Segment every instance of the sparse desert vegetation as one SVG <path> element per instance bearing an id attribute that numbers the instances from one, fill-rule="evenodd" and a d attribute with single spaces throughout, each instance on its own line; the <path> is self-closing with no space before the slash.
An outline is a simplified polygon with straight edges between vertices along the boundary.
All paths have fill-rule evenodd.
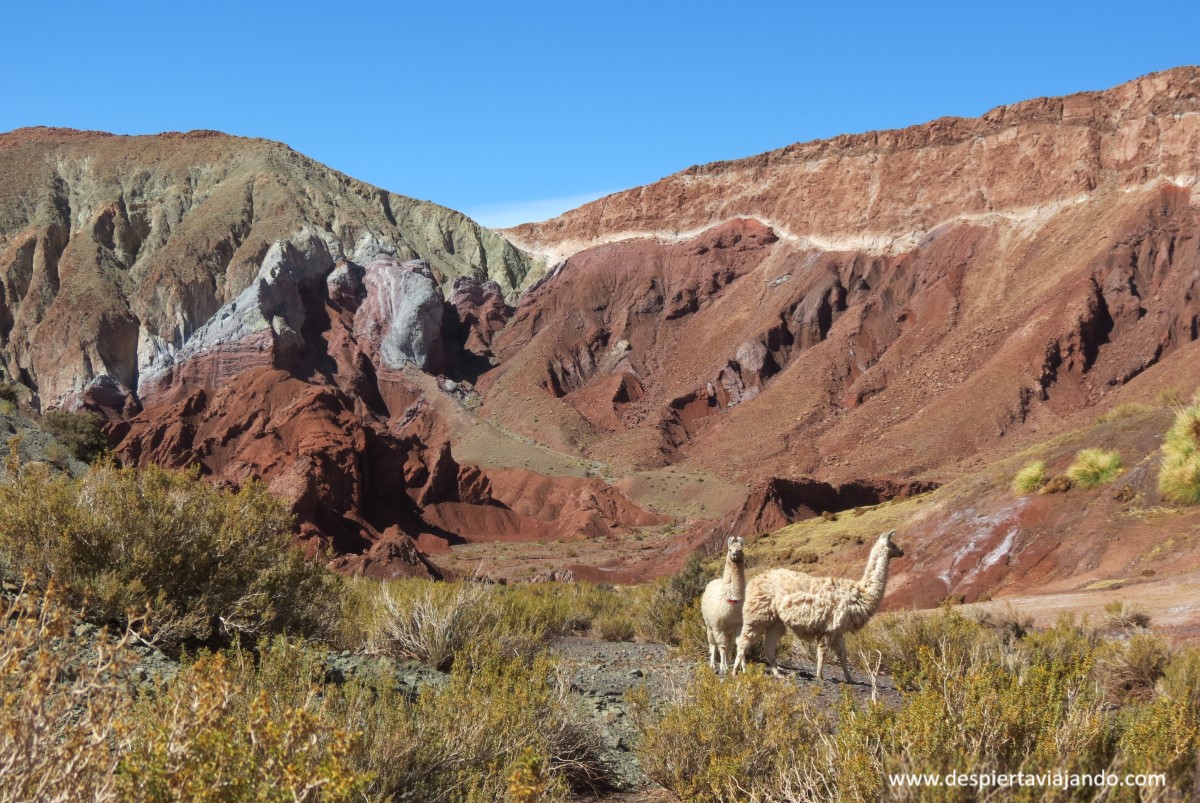
<path id="1" fill-rule="evenodd" d="M 1200 742 L 1200 710 L 1196 696 L 1196 649 L 1169 652 L 1156 636 L 1139 636 L 1130 642 L 1110 641 L 1087 626 L 1067 618 L 1048 630 L 1023 632 L 974 620 L 950 608 L 935 614 L 903 614 L 880 617 L 852 639 L 857 648 L 880 651 L 903 691 L 898 703 L 857 703 L 847 696 L 834 710 L 823 709 L 790 685 L 781 685 L 756 669 L 723 682 L 705 672 L 659 712 L 641 701 L 639 756 L 649 775 L 684 800 L 818 801 L 823 800 L 975 800 L 975 789 L 946 790 L 883 788 L 883 774 L 964 772 L 1165 773 L 1168 786 L 1110 789 L 1112 800 L 1186 800 L 1196 787 L 1195 763 Z M 1044 800 L 1051 789 L 1024 789 L 1030 800 Z M 1097 789 L 1074 790 L 1089 800 Z"/>
<path id="2" fill-rule="evenodd" d="M 409 619 L 411 639 L 450 646 L 446 681 L 405 693 L 382 664 L 340 684 L 329 684 L 321 649 L 281 636 L 186 660 L 175 677 L 159 681 L 153 694 L 138 693 L 130 677 L 128 643 L 101 639 L 99 649 L 68 638 L 75 621 L 54 595 L 39 605 L 28 591 L 12 602 L 0 657 L 12 667 L 40 666 L 51 682 L 28 683 L 27 669 L 8 673 L 4 728 L 24 734 L 85 699 L 91 730 L 105 738 L 42 740 L 19 789 L 42 788 L 113 801 L 135 789 L 152 800 L 498 800 L 524 789 L 532 800 L 557 800 L 610 782 L 596 737 L 540 642 L 508 643 L 515 628 L 527 633 L 579 632 L 617 614 L 625 590 L 584 584 L 517 586 L 399 581 L 385 588 L 357 580 L 346 589 L 361 600 L 351 622 L 433 608 L 441 615 Z M 845 698 L 831 710 L 789 679 L 769 678 L 755 665 L 748 674 L 723 679 L 702 668 L 703 648 L 695 644 L 696 677 L 672 699 L 655 701 L 645 693 L 632 694 L 640 740 L 635 753 L 645 774 L 685 800 L 880 800 L 883 771 L 1099 771 L 1118 766 L 1168 774 L 1173 801 L 1195 788 L 1191 770 L 1200 741 L 1200 654 L 1190 649 L 1171 651 L 1159 637 L 1144 633 L 1122 642 L 1069 619 L 1039 632 L 1015 616 L 975 620 L 949 607 L 936 614 L 884 614 L 850 639 L 851 656 L 873 655 L 901 690 L 900 697 L 874 703 Z M 445 623 L 478 614 L 480 624 L 447 640 Z M 364 615 L 361 601 L 370 590 L 390 598 Z M 656 622 L 663 624 L 665 602 L 659 597 Z M 699 619 L 694 602 L 680 616 Z M 389 634 L 386 624 L 376 623 L 376 638 Z"/>
<path id="3" fill-rule="evenodd" d="M 1164 772 L 1171 786 L 1161 800 L 1183 800 L 1197 788 L 1193 770 L 1200 743 L 1200 650 L 1171 648 L 1130 605 L 1109 611 L 1105 631 L 1068 619 L 1040 631 L 1015 612 L 976 619 L 949 606 L 939 612 L 880 615 L 848 639 L 848 654 L 875 686 L 882 675 L 891 691 L 875 700 L 846 695 L 832 705 L 792 679 L 769 678 L 754 664 L 746 675 L 723 679 L 708 671 L 698 599 L 718 564 L 694 556 L 676 576 L 640 588 L 583 583 L 501 584 L 413 579 L 388 582 L 336 577 L 288 547 L 292 523 L 283 506 L 256 483 L 235 491 L 216 489 L 194 473 L 123 469 L 101 460 L 80 480 L 11 459 L 0 482 L 0 565 L 8 582 L 24 582 L 22 592 L 6 591 L 0 645 L 0 761 L 20 764 L 0 801 L 58 796 L 71 799 L 386 801 L 565 800 L 615 782 L 598 732 L 550 647 L 562 636 L 671 643 L 693 661 L 692 678 L 667 698 L 631 693 L 637 741 L 629 745 L 643 774 L 685 800 L 902 800 L 906 791 L 881 787 L 882 773 L 966 771 Z M 174 673 L 145 677 L 133 648 L 145 636 L 177 650 Z M 416 659 L 433 678 L 415 687 L 399 684 L 395 666 Z M 330 649 L 357 656 L 359 671 L 333 679 Z M 1148 789 L 1119 790 L 1113 800 L 1134 800 Z M 80 615 L 124 638 L 80 625 Z"/>

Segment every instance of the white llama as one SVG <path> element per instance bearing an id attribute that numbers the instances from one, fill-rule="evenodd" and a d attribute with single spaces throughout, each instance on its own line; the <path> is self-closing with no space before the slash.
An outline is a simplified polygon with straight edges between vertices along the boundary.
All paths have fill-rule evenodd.
<path id="1" fill-rule="evenodd" d="M 742 629 L 738 638 L 734 670 L 745 669 L 745 656 L 750 644 L 765 635 L 764 656 L 773 673 L 778 675 L 775 659 L 777 643 L 784 632 L 790 631 L 799 638 L 817 642 L 816 678 L 822 681 L 824 656 L 827 647 L 836 651 L 847 682 L 851 681 L 843 635 L 860 630 L 879 607 L 885 592 L 890 559 L 903 556 L 903 550 L 891 541 L 895 530 L 880 535 L 872 548 L 862 579 L 857 581 L 841 578 L 815 577 L 788 569 L 772 569 L 751 579 L 746 588 Z"/>
<path id="2" fill-rule="evenodd" d="M 720 673 L 728 671 L 727 657 L 733 650 L 736 638 L 742 627 L 742 610 L 746 587 L 744 564 L 743 538 L 731 536 L 726 541 L 727 553 L 722 577 L 711 581 L 706 587 L 701 600 L 701 611 L 705 623 L 709 648 L 709 662 L 711 668 L 716 669 L 716 654 L 720 653 Z"/>

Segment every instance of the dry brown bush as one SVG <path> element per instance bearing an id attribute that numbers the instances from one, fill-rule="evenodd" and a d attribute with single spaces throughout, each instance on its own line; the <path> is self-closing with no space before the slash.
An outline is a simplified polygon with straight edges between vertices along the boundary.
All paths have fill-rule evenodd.
<path id="1" fill-rule="evenodd" d="M 129 636 L 117 640 L 103 635 L 96 641 L 91 655 L 70 640 L 74 619 L 53 587 L 41 598 L 23 591 L 0 602 L 0 752 L 0 798 L 1 802 L 90 800 L 102 803 L 120 799 L 115 773 L 120 757 L 116 745 L 126 737 L 128 728 L 121 716 L 129 701 L 128 686 L 122 678 L 132 659 L 125 647 Z"/>

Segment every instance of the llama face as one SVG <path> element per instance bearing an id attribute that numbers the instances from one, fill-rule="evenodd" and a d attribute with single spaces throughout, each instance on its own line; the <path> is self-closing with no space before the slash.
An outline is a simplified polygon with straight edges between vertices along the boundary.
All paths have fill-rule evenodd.
<path id="1" fill-rule="evenodd" d="M 892 538 L 895 534 L 895 530 L 893 530 L 881 536 L 881 540 L 886 539 L 888 547 L 888 558 L 896 558 L 903 557 L 905 553 L 899 546 L 892 541 Z"/>
<path id="2" fill-rule="evenodd" d="M 740 537 L 734 537 L 732 536 L 727 539 L 727 548 L 729 561 L 740 564 L 744 559 L 743 546 L 744 548 L 744 540 Z"/>

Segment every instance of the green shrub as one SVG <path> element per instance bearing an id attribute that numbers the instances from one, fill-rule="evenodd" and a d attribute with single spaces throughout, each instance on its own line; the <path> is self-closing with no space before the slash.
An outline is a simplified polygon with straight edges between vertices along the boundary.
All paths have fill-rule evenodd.
<path id="1" fill-rule="evenodd" d="M 512 775 L 521 767 L 527 749 L 544 758 L 545 800 L 565 800 L 571 791 L 601 787 L 608 779 L 600 757 L 602 747 L 597 734 L 570 699 L 566 683 L 546 656 L 539 656 L 529 661 L 500 655 L 486 644 L 456 663 L 448 684 L 424 690 L 409 712 L 404 743 L 408 750 L 402 762 L 404 772 L 392 774 L 395 791 L 404 791 L 408 800 L 502 800 Z"/>
<path id="2" fill-rule="evenodd" d="M 1078 487 L 1086 489 L 1096 488 L 1112 482 L 1123 472 L 1120 456 L 1117 452 L 1093 448 L 1080 451 L 1066 473 L 1068 478 Z"/>
<path id="3" fill-rule="evenodd" d="M 843 764 L 860 769 L 854 776 L 840 772 L 839 787 L 845 792 L 868 794 L 879 781 L 879 772 L 895 773 L 1002 772 L 1096 772 L 1108 766 L 1111 753 L 1105 710 L 1092 693 L 1086 665 L 1079 667 L 1040 664 L 1006 665 L 998 654 L 963 663 L 924 652 L 916 671 L 917 685 L 896 711 L 851 707 L 842 714 L 838 745 Z M 944 796 L 921 789 L 921 800 L 969 800 L 953 790 Z M 861 755 L 872 743 L 880 745 L 877 763 Z M 887 799 L 902 799 L 906 790 L 891 788 Z M 1029 799 L 1043 800 L 1041 789 Z"/>
<path id="4" fill-rule="evenodd" d="M 884 614 L 872 618 L 864 629 L 848 638 L 848 655 L 880 653 L 882 668 L 892 673 L 900 686 L 907 685 L 914 681 L 912 674 L 923 653 L 960 662 L 968 662 L 974 654 L 999 645 L 999 637 L 992 631 L 983 627 L 956 609 L 948 606 L 939 609 L 938 613 L 921 613 L 913 612 Z"/>
<path id="5" fill-rule="evenodd" d="M 1193 404 L 1178 411 L 1174 423 L 1167 433 L 1162 449 L 1163 455 L 1158 481 L 1158 489 L 1164 498 L 1179 504 L 1200 504 L 1200 404 Z"/>
<path id="6" fill-rule="evenodd" d="M 1017 472 L 1013 480 L 1012 485 L 1013 491 L 1018 494 L 1028 494 L 1039 489 L 1046 481 L 1045 471 L 1046 467 L 1044 461 L 1032 461 Z"/>
<path id="7" fill-rule="evenodd" d="M 42 416 L 41 425 L 49 433 L 77 459 L 91 463 L 110 447 L 103 433 L 101 418 L 93 413 L 82 411 L 78 412 L 50 411 Z"/>
<path id="8" fill-rule="evenodd" d="M 197 472 L 174 472 L 151 467 L 144 470 L 122 469 L 101 461 L 79 480 L 51 472 L 42 464 L 19 465 L 13 457 L 0 480 L 0 574 L 15 582 L 28 572 L 42 586 L 54 578 L 73 603 L 86 605 L 89 616 L 105 621 L 124 622 L 128 611 L 151 608 L 156 637 L 167 643 L 279 632 L 319 635 L 333 622 L 337 578 L 315 562 L 306 561 L 293 545 L 293 522 L 283 503 L 272 497 L 261 483 L 250 481 L 237 493 L 219 489 L 199 477 Z"/>
<path id="9" fill-rule="evenodd" d="M 679 625 L 685 620 L 685 613 L 702 594 L 707 584 L 712 578 L 705 569 L 703 560 L 699 554 L 692 554 L 683 569 L 668 580 L 658 584 L 649 602 L 639 612 L 637 626 L 638 635 L 648 641 L 678 645 L 680 639 Z"/>
<path id="10" fill-rule="evenodd" d="M 1200 648 L 1186 647 L 1172 655 L 1158 683 L 1157 690 L 1160 696 L 1178 703 L 1189 704 L 1200 710 Z"/>
<path id="11" fill-rule="evenodd" d="M 1118 717 L 1120 737 L 1117 750 L 1125 772 L 1132 774 L 1162 773 L 1166 775 L 1166 795 L 1162 787 L 1152 786 L 1126 790 L 1125 800 L 1194 800 L 1197 789 L 1196 755 L 1200 750 L 1200 709 L 1194 704 L 1185 704 L 1161 696 L 1143 704 L 1125 708 Z"/>

